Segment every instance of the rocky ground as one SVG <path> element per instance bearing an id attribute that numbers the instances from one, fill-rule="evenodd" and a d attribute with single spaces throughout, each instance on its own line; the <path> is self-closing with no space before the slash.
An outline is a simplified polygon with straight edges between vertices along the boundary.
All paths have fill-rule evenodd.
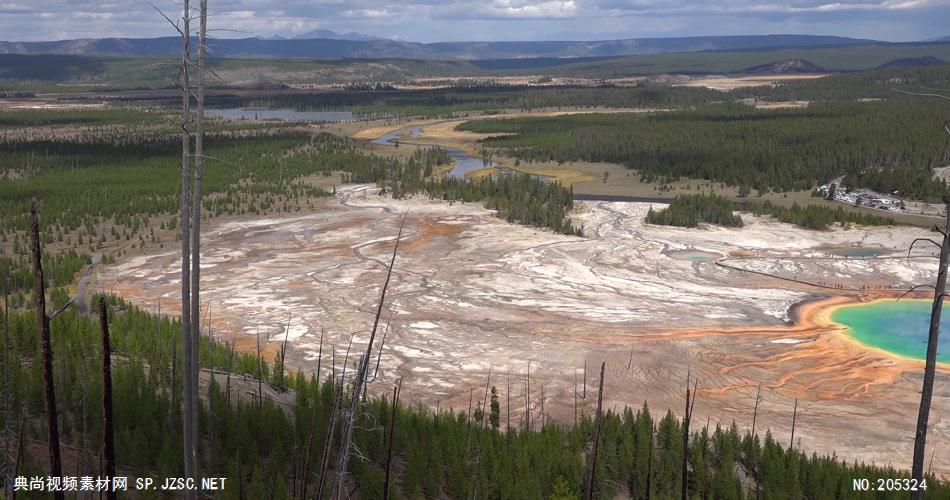
<path id="1" fill-rule="evenodd" d="M 240 348 L 253 351 L 257 331 L 271 354 L 287 334 L 289 342 L 288 366 L 315 371 L 323 332 L 322 373 L 330 374 L 334 351 L 337 370 L 351 335 L 355 349 L 364 349 L 401 213 L 409 214 L 383 318 L 392 314 L 372 392 L 384 393 L 401 376 L 406 398 L 434 407 L 467 409 L 470 397 L 481 400 L 489 374 L 502 395 L 502 420 L 520 425 L 525 415 L 525 377 L 531 369 L 530 419 L 573 420 L 577 390 L 577 413 L 592 413 L 598 364 L 606 362 L 605 401 L 612 407 L 649 405 L 654 412 L 681 412 L 687 372 L 700 379 L 695 422 L 728 425 L 735 421 L 742 431 L 750 427 L 757 386 L 763 394 L 756 426 L 788 444 L 795 397 L 799 399 L 795 443 L 806 450 L 903 467 L 910 465 L 921 365 L 861 347 L 825 317 L 827 305 L 876 296 L 934 279 L 930 248 L 918 250 L 916 259 L 897 258 L 923 230 L 906 227 L 810 231 L 746 215 L 743 229 L 685 229 L 644 225 L 648 204 L 580 202 L 573 218 L 585 228 L 583 239 L 505 223 L 480 205 L 382 198 L 369 186 L 347 186 L 313 213 L 267 219 L 218 222 L 207 229 L 203 245 L 203 289 L 214 334 L 234 340 Z M 98 284 L 150 309 L 176 312 L 179 261 L 175 251 L 131 258 L 103 271 Z M 934 470 L 950 474 L 950 429 L 950 377 L 945 370 L 938 377 L 930 439 L 937 447 Z M 831 296 L 838 297 L 797 308 L 798 323 L 789 323 L 792 304 Z M 729 265 L 778 276 L 772 277 L 717 265 L 717 259 L 730 256 Z M 855 249 L 880 255 L 870 259 L 842 257 Z"/>

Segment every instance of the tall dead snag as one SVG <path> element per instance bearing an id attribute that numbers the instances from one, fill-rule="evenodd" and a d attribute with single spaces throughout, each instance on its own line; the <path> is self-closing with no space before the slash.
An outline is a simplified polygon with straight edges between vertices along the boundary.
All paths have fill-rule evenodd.
<path id="1" fill-rule="evenodd" d="M 50 466 L 50 475 L 54 477 L 62 477 L 60 446 L 52 364 L 52 355 L 49 318 L 46 313 L 45 283 L 41 260 L 42 256 L 39 229 L 39 224 L 35 201 L 31 205 L 31 229 L 35 311 L 37 323 L 37 332 L 40 338 L 41 353 L 43 366 L 43 375 L 45 391 L 45 407 L 47 419 Z M 63 499 L 65 494 L 61 491 L 54 492 L 54 498 L 58 500 Z"/>
<path id="2" fill-rule="evenodd" d="M 544 406 L 545 396 L 544 385 L 545 384 L 541 383 L 540 390 L 540 415 L 541 421 L 540 426 L 542 430 L 545 425 L 545 413 Z"/>
<path id="3" fill-rule="evenodd" d="M 760 394 L 761 392 L 761 381 L 758 385 L 753 415 L 753 419 L 751 431 L 751 435 L 754 440 L 756 427 L 757 413 L 758 407 L 761 400 Z"/>
<path id="4" fill-rule="evenodd" d="M 309 487 L 310 472 L 309 474 L 310 459 L 312 454 L 312 446 L 315 433 L 317 409 L 318 405 L 314 405 L 313 418 L 312 416 L 308 438 L 307 445 L 305 449 L 301 472 L 301 483 L 300 487 L 301 491 L 299 498 L 305 499 L 307 496 L 307 490 Z"/>
<path id="5" fill-rule="evenodd" d="M 688 472 L 689 450 L 689 428 L 696 396 L 696 389 L 698 382 L 698 378 L 694 383 L 692 395 L 689 388 L 690 377 L 689 372 L 687 376 L 686 393 L 686 400 L 683 427 L 683 454 L 681 472 L 682 483 L 681 494 L 681 499 L 686 500 L 688 497 Z"/>
<path id="6" fill-rule="evenodd" d="M 317 500 L 322 500 L 326 482 L 326 476 L 333 445 L 333 440 L 335 432 L 338 413 L 342 396 L 344 382 L 342 377 L 335 391 L 334 405 L 331 412 L 329 424 L 324 440 L 319 479 L 316 492 L 313 497 Z"/>
<path id="7" fill-rule="evenodd" d="M 318 486 L 314 496 L 315 500 L 322 500 L 329 464 L 330 456 L 332 450 L 337 420 L 345 384 L 346 362 L 352 344 L 353 336 L 351 335 L 345 358 L 339 383 L 336 388 L 336 393 L 333 408 L 330 417 L 329 426 L 325 437 Z M 330 379 L 336 384 L 335 377 Z M 335 354 L 335 345 L 333 348 Z"/>
<path id="8" fill-rule="evenodd" d="M 401 237 L 408 214 L 405 214 L 402 219 L 396 238 L 386 276 L 378 303 L 373 325 L 364 355 L 361 358 L 355 376 L 353 393 L 350 409 L 342 437 L 338 467 L 333 490 L 337 492 L 335 498 L 344 498 L 345 478 L 353 433 L 359 408 L 363 386 L 366 380 L 368 365 L 371 359 L 373 344 L 377 332 L 389 285 L 392 275 Z"/>
<path id="9" fill-rule="evenodd" d="M 586 373 L 587 365 L 587 358 L 585 355 L 584 367 L 583 394 L 578 394 L 576 381 L 577 383 L 576 368 L 574 371 L 574 425 L 577 426 L 578 414 L 578 399 L 586 400 L 587 372 Z"/>
<path id="10" fill-rule="evenodd" d="M 207 0 L 199 0 L 198 76 L 196 102 L 196 121 L 194 175 L 192 190 L 191 214 L 192 218 L 190 232 L 191 281 L 190 288 L 190 330 L 191 356 L 188 374 L 191 381 L 192 392 L 190 405 L 191 409 L 190 419 L 192 428 L 190 446 L 193 463 L 189 476 L 198 480 L 199 469 L 197 448 L 198 430 L 198 379 L 200 359 L 200 258 L 202 177 L 204 169 L 203 142 L 204 136 L 204 99 L 206 79 L 205 60 L 207 16 Z"/>
<path id="11" fill-rule="evenodd" d="M 170 416 L 169 427 L 172 430 L 175 426 L 175 421 L 178 417 L 177 413 L 180 411 L 180 407 L 178 398 L 177 381 L 178 376 L 177 373 L 177 344 L 173 342 L 172 347 L 171 371 L 170 376 L 171 408 L 169 415 Z"/>
<path id="12" fill-rule="evenodd" d="M 287 325 L 285 331 L 285 337 L 282 343 L 279 353 L 279 366 L 275 366 L 275 371 L 274 375 L 279 384 L 284 381 L 284 372 L 286 351 L 291 323 L 292 313 L 288 313 Z"/>
<path id="13" fill-rule="evenodd" d="M 256 341 L 257 369 L 258 389 L 258 405 L 259 409 L 262 408 L 263 394 L 263 388 L 262 384 L 263 378 L 263 360 L 261 352 L 260 335 L 257 329 L 255 333 Z"/>
<path id="14" fill-rule="evenodd" d="M 605 360 L 601 366 L 599 387 L 598 392 L 598 400 L 596 414 L 596 421 L 591 454 L 591 468 L 589 476 L 586 499 L 591 500 L 593 496 L 596 472 L 600 433 L 603 424 L 602 403 L 603 389 L 605 366 Z"/>
<path id="15" fill-rule="evenodd" d="M 116 476 L 113 419 L 111 361 L 111 348 L 110 343 L 107 306 L 104 298 L 100 298 L 99 307 L 99 318 L 102 341 L 102 408 L 103 436 L 102 449 L 104 466 L 103 470 L 106 477 L 111 478 Z M 110 488 L 106 490 L 106 497 L 110 500 L 116 500 L 116 492 Z"/>
<path id="16" fill-rule="evenodd" d="M 946 222 L 944 230 L 940 231 L 943 237 L 940 247 L 940 254 L 937 280 L 932 308 L 925 368 L 915 439 L 912 472 L 912 477 L 919 481 L 923 481 L 927 430 L 933 392 L 936 364 L 938 341 L 940 330 L 940 322 L 946 286 L 948 266 L 950 259 L 950 201 L 946 205 Z M 923 491 L 916 491 L 911 494 L 912 498 L 924 498 Z M 926 240 L 936 244 L 934 240 Z"/>
<path id="17" fill-rule="evenodd" d="M 14 431 L 9 427 L 13 421 L 13 395 L 10 386 L 10 285 L 11 276 L 6 276 L 4 280 L 3 297 L 3 418 L 4 423 L 3 436 L 3 469 L 6 474 L 4 478 L 4 493 L 7 498 L 14 498 L 13 485 L 15 474 L 11 474 L 10 459 L 10 442 Z"/>
<path id="18" fill-rule="evenodd" d="M 392 407 L 388 440 L 388 445 L 383 495 L 383 500 L 389 500 L 390 496 L 390 481 L 394 441 L 394 434 L 396 421 L 399 395 L 402 379 L 400 378 L 395 387 L 393 392 Z"/>
<path id="19" fill-rule="evenodd" d="M 703 474 L 703 486 L 702 499 L 708 499 L 708 477 L 709 479 L 708 469 L 707 452 L 709 447 L 708 444 L 708 432 L 710 417 L 707 413 L 707 422 L 703 429 L 703 442 L 702 440 L 703 447 L 702 452 Z"/>
<path id="20" fill-rule="evenodd" d="M 4 281 L 3 348 L 3 394 L 2 392 L 4 422 L 3 464 L 5 473 L 4 494 L 7 499 L 13 497 L 13 485 L 15 476 L 11 474 L 11 468 L 9 462 L 9 456 L 10 452 L 9 448 L 12 431 L 9 427 L 11 421 L 12 403 L 9 370 L 9 353 L 10 349 L 9 330 L 9 301 L 10 277 L 6 276 Z"/>
<path id="21" fill-rule="evenodd" d="M 317 365 L 316 374 L 316 380 L 319 385 L 321 378 L 322 350 L 323 352 L 324 335 L 325 331 L 323 327 L 321 327 L 321 332 L 319 346 Z"/>
<path id="22" fill-rule="evenodd" d="M 528 363 L 526 376 L 525 389 L 525 430 L 531 430 L 530 418 L 531 416 L 530 405 L 530 361 Z"/>
<path id="23" fill-rule="evenodd" d="M 511 370 L 509 365 L 507 380 L 506 403 L 506 414 L 507 416 L 506 431 L 511 431 L 511 421 L 510 417 L 511 401 L 511 389 L 510 374 Z"/>
<path id="24" fill-rule="evenodd" d="M 182 104 L 181 132 L 182 148 L 182 179 L 180 223 L 182 260 L 181 265 L 181 314 L 183 354 L 182 358 L 183 406 L 182 410 L 184 475 L 189 478 L 196 478 L 196 433 L 194 416 L 196 409 L 196 394 L 195 379 L 191 376 L 194 354 L 192 341 L 191 286 L 191 191 L 190 187 L 191 175 L 191 137 L 188 128 L 190 124 L 190 97 L 191 87 L 189 79 L 190 65 L 190 22 L 191 14 L 189 0 L 183 0 L 182 29 L 182 51 L 181 76 Z M 195 497 L 194 493 L 186 489 L 186 498 L 191 500 Z"/>
<path id="25" fill-rule="evenodd" d="M 466 417 L 466 427 L 469 428 L 471 427 L 471 423 L 474 417 L 473 418 L 472 406 L 474 390 L 473 388 L 470 388 L 470 397 L 468 405 L 468 409 L 465 415 Z M 472 434 L 469 434 L 469 438 L 470 436 Z"/>
<path id="26" fill-rule="evenodd" d="M 228 407 L 230 407 L 231 401 L 231 376 L 233 369 L 233 360 L 235 351 L 234 342 L 233 338 L 229 344 L 229 358 L 227 370 L 226 381 L 226 399 Z"/>
<path id="27" fill-rule="evenodd" d="M 793 418 L 791 430 L 790 444 L 789 449 L 790 450 L 794 449 L 794 440 L 795 430 L 797 418 L 797 414 L 798 398 L 796 398 L 794 404 L 793 414 Z"/>
<path id="28" fill-rule="evenodd" d="M 313 410 L 310 423 L 310 427 L 304 459 L 301 477 L 301 490 L 300 499 L 307 499 L 307 491 L 309 487 L 310 473 L 310 460 L 313 453 L 313 442 L 316 432 L 316 424 L 319 410 L 321 406 L 318 401 L 319 397 L 319 376 L 315 375 L 317 382 L 317 393 L 314 395 Z"/>
<path id="29" fill-rule="evenodd" d="M 650 500 L 652 496 L 653 461 L 654 451 L 654 436 L 656 433 L 656 426 L 654 424 L 650 432 L 649 439 L 649 450 L 647 468 L 647 478 L 644 497 L 646 500 Z"/>
<path id="30" fill-rule="evenodd" d="M 486 381 L 485 391 L 482 404 L 482 417 L 479 423 L 479 427 L 480 429 L 484 427 L 484 423 L 488 420 L 486 418 L 488 411 L 489 396 L 490 388 L 490 380 L 493 366 L 493 362 L 489 367 L 488 375 Z"/>

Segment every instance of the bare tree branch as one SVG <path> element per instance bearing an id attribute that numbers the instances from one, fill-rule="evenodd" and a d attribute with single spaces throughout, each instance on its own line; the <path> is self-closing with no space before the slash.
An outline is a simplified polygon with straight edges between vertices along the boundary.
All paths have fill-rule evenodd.
<path id="1" fill-rule="evenodd" d="M 907 295 L 921 288 L 927 288 L 934 289 L 934 285 L 925 284 L 921 284 L 923 285 L 917 285 L 909 289 L 899 296 L 897 300 L 899 301 Z"/>
<path id="2" fill-rule="evenodd" d="M 184 33 L 177 23 L 171 20 L 164 12 L 151 2 L 145 2 L 149 5 L 157 12 L 178 32 L 180 36 L 184 37 Z"/>
<path id="3" fill-rule="evenodd" d="M 908 249 L 908 258 L 910 258 L 911 251 L 912 251 L 916 243 L 921 242 L 930 243 L 940 249 L 941 245 L 935 241 L 931 239 L 927 238 L 918 238 L 913 241 Z"/>
<path id="4" fill-rule="evenodd" d="M 64 304 L 59 308 L 49 315 L 49 319 L 51 320 L 63 312 L 72 305 L 73 305 L 77 297 L 72 297 Z"/>

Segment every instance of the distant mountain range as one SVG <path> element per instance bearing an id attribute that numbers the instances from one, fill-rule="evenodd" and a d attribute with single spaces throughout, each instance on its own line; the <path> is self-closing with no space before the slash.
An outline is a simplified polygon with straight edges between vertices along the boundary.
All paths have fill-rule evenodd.
<path id="1" fill-rule="evenodd" d="M 341 40 L 360 41 L 385 40 L 382 38 L 376 37 L 356 32 L 338 33 L 331 30 L 320 29 L 316 29 L 293 37 L 295 39 L 320 39 Z"/>
<path id="2" fill-rule="evenodd" d="M 209 40 L 209 51 L 218 58 L 251 58 L 364 59 L 393 58 L 459 60 L 529 58 L 564 58 L 605 57 L 683 52 L 716 51 L 740 51 L 782 48 L 803 48 L 834 47 L 888 43 L 869 40 L 829 36 L 791 35 L 723 36 L 666 38 L 647 38 L 595 41 L 470 42 L 419 43 L 380 39 L 357 33 L 340 34 L 327 30 L 315 30 L 291 39 L 276 39 L 254 38 Z M 181 49 L 180 39 L 172 37 L 153 38 L 117 38 L 83 39 L 41 42 L 0 42 L 0 54 L 61 54 L 107 56 L 175 56 Z"/>

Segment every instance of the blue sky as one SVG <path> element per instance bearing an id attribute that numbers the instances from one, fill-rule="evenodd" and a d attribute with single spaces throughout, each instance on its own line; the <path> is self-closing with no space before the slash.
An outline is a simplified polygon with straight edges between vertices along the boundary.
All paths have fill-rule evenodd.
<path id="1" fill-rule="evenodd" d="M 317 28 L 342 32 L 356 31 L 374 36 L 424 42 L 475 40 L 586 40 L 672 36 L 762 34 L 782 33 L 836 35 L 894 41 L 910 41 L 950 35 L 950 0 L 515 0 L 209 0 L 209 26 L 236 30 L 215 32 L 217 37 L 266 36 L 292 36 Z M 172 30 L 145 0 L 0 0 L 0 39 L 26 41 L 107 37 L 148 37 L 174 34 Z M 151 0 L 173 18 L 181 10 L 181 3 L 169 0 Z"/>

